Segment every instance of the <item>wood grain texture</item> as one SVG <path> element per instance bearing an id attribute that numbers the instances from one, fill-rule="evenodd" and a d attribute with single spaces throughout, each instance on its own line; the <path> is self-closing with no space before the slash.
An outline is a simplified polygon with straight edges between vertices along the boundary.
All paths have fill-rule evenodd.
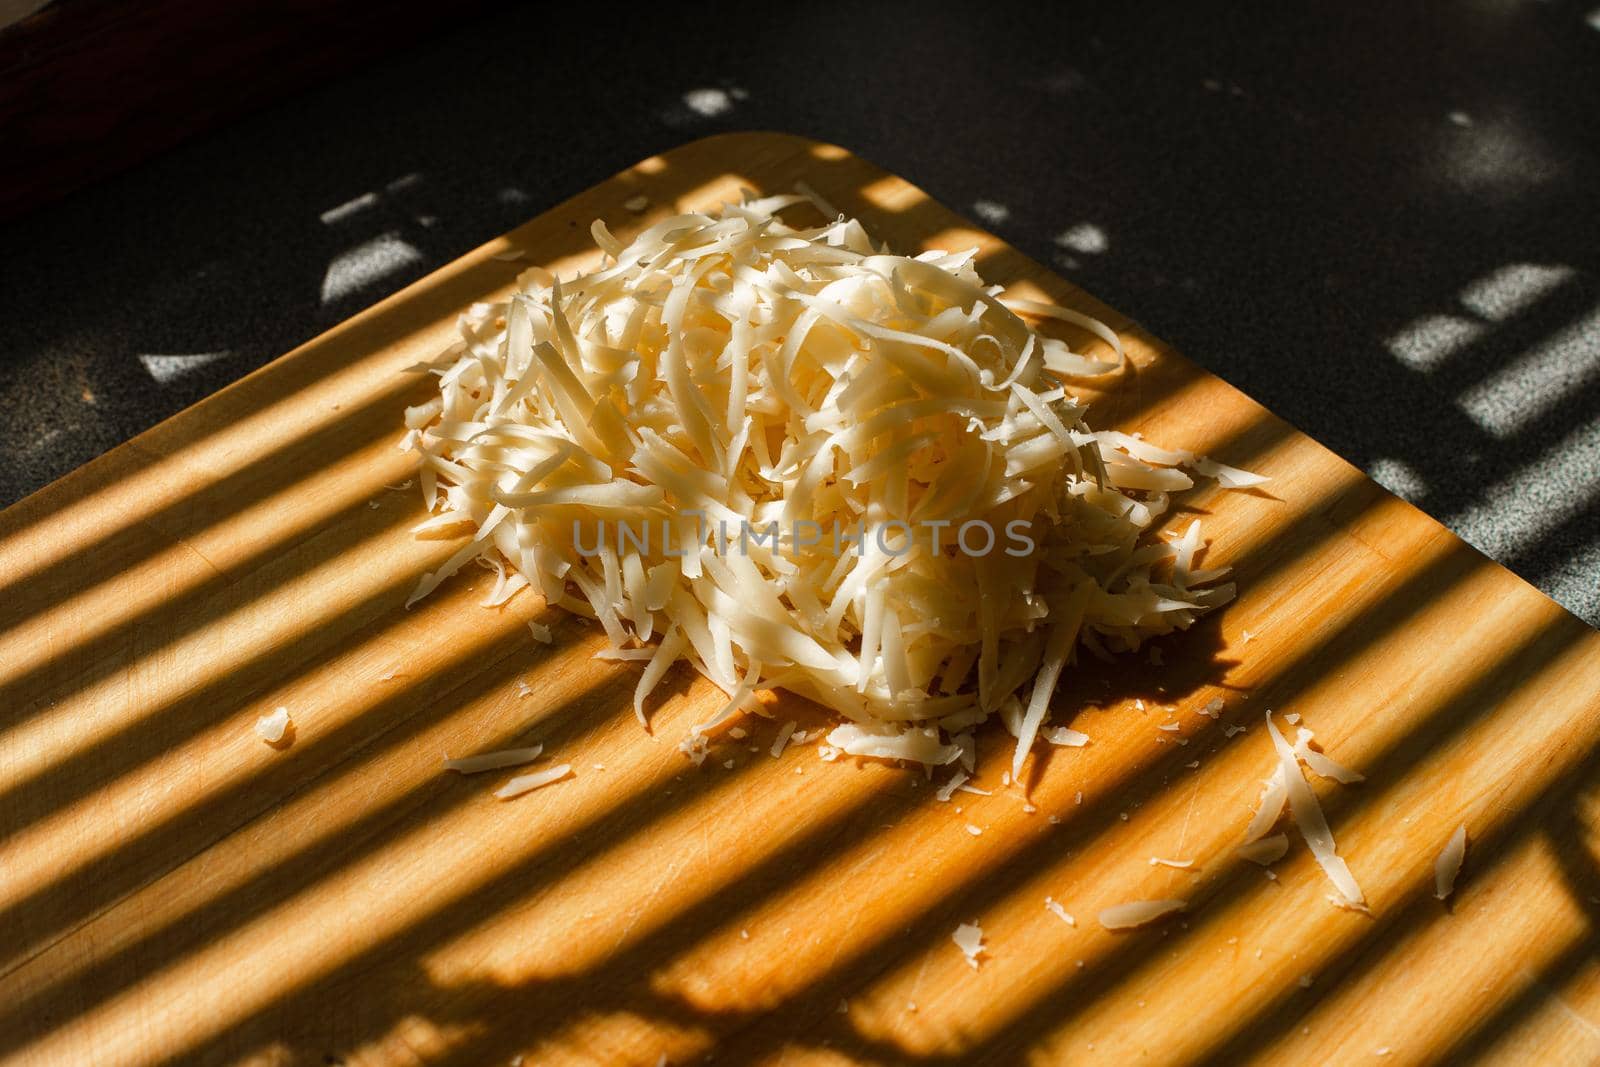
<path id="1" fill-rule="evenodd" d="M 1414 509 L 1139 328 L 898 180 L 842 150 L 772 133 L 701 140 L 633 168 L 440 271 L 2 514 L 0 529 L 0 1059 L 25 1064 L 290 1063 L 674 1063 L 1369 1062 L 1498 1061 L 1591 1062 L 1600 1056 L 1600 974 L 1595 955 L 1600 636 Z M 401 408 L 430 389 L 400 369 L 445 347 L 458 309 L 505 291 L 521 265 L 492 257 L 513 248 L 558 271 L 589 264 L 587 222 L 601 216 L 623 237 L 668 208 L 712 205 L 741 186 L 780 191 L 802 178 L 899 250 L 978 245 L 985 277 L 1092 312 L 1124 332 L 1134 366 L 1096 396 L 1090 419 L 1271 474 L 1270 493 L 1198 489 L 1183 499 L 1241 582 L 1240 600 L 1163 648 L 1164 661 L 1085 665 L 1065 683 L 1056 708 L 1094 743 L 1037 755 L 1030 801 L 999 782 L 1011 749 L 998 730 L 982 734 L 978 783 L 994 793 L 938 803 L 922 773 L 864 762 L 820 763 L 812 746 L 768 755 L 779 722 L 825 723 L 816 708 L 779 696 L 747 742 L 726 742 L 696 771 L 672 743 L 719 698 L 680 668 L 651 739 L 628 707 L 637 666 L 593 661 L 599 633 L 522 596 L 500 611 L 479 608 L 488 572 L 455 581 L 408 613 L 400 606 L 419 575 L 454 547 L 408 535 L 422 508 L 397 442 Z M 1233 853 L 1274 758 L 1261 720 L 1267 707 L 1299 712 L 1329 753 L 1367 775 L 1357 787 L 1314 782 L 1373 914 L 1340 911 L 1302 844 L 1266 875 Z M 443 774 L 440 757 L 538 741 L 577 777 L 506 804 L 489 795 L 505 776 Z M 1187 898 L 1187 914 L 1151 929 L 1111 934 L 1093 921 L 1100 908 L 1133 898 Z M 1462 822 L 1472 840 L 1457 894 L 1447 906 L 1432 899 L 1432 858 Z M 275 752 L 252 734 L 253 719 L 281 704 L 294 714 L 294 744 Z M 981 923 L 989 952 L 974 972 L 950 938 L 968 920 Z M 554 624 L 555 647 L 530 642 L 527 619 Z M 1072 927 L 1044 908 L 1048 895 L 1078 917 Z M 1151 856 L 1194 860 L 1187 871 L 1151 865 Z M 643 217 L 621 207 L 641 192 L 653 202 Z M 1197 712 L 1220 695 L 1219 722 Z"/>

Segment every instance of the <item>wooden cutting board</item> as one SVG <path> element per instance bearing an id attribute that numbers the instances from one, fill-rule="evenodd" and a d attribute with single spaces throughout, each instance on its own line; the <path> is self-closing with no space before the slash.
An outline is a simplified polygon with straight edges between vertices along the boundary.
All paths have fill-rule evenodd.
<path id="1" fill-rule="evenodd" d="M 1600 1054 L 1600 967 L 1596 960 L 1600 635 L 1246 397 L 907 184 L 840 149 L 773 133 L 708 138 L 642 163 L 454 263 L 0 515 L 0 1058 L 25 1064 L 352 1063 L 526 1064 L 1188 1062 L 1410 1063 L 1482 1056 L 1506 1062 L 1593 1062 Z M 979 787 L 941 804 L 921 772 L 860 761 L 821 762 L 813 743 L 770 755 L 780 723 L 816 729 L 827 717 L 788 697 L 695 770 L 674 744 L 719 698 L 680 669 L 647 737 L 628 707 L 638 666 L 597 661 L 598 633 L 523 596 L 500 611 L 479 607 L 490 573 L 466 575 L 407 613 L 401 606 L 418 577 L 455 547 L 407 533 L 423 513 L 399 439 L 401 410 L 431 388 L 401 369 L 444 348 L 459 309 L 501 293 L 528 262 L 568 271 L 591 263 L 586 226 L 599 216 L 623 237 L 672 207 L 710 206 L 742 187 L 784 191 L 800 178 L 899 250 L 978 245 L 985 277 L 1092 312 L 1123 332 L 1134 366 L 1096 398 L 1090 419 L 1272 475 L 1267 492 L 1193 491 L 1177 521 L 1203 515 L 1213 562 L 1236 567 L 1240 600 L 1161 650 L 1074 672 L 1056 705 L 1092 744 L 1040 752 L 1029 798 L 1000 782 L 1011 748 L 998 728 L 980 736 Z M 1313 782 L 1373 914 L 1333 908 L 1328 884 L 1299 840 L 1270 873 L 1234 855 L 1273 759 L 1262 713 L 1296 711 L 1330 754 L 1367 775 L 1359 786 Z M 466 778 L 442 772 L 440 757 L 539 742 L 576 778 L 507 803 L 490 794 L 511 772 Z M 1107 933 L 1094 918 L 1108 904 L 1172 896 L 1190 902 L 1182 917 L 1136 932 Z M 1447 905 L 1433 899 L 1433 857 L 1463 822 L 1472 841 L 1458 891 Z M 279 752 L 251 732 L 256 717 L 282 705 L 294 716 L 294 742 Z M 974 971 L 950 939 L 960 922 L 980 923 L 987 951 Z M 555 647 L 533 644 L 526 620 L 553 624 Z M 1198 713 L 1220 696 L 1220 721 Z"/>

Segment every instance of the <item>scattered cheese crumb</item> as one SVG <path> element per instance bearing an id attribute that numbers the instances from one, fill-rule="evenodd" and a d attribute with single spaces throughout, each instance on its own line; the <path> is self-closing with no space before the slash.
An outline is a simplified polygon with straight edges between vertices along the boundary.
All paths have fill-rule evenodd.
<path id="1" fill-rule="evenodd" d="M 979 956 L 986 951 L 983 941 L 983 932 L 977 924 L 960 924 L 952 935 L 953 941 L 962 952 L 970 966 L 976 971 L 979 967 Z"/>
<path id="2" fill-rule="evenodd" d="M 1186 869 L 1193 866 L 1193 860 L 1178 860 L 1166 859 L 1158 857 L 1151 857 L 1149 861 L 1150 866 L 1155 866 L 1159 865 L 1177 869 Z"/>
<path id="3" fill-rule="evenodd" d="M 627 211 L 637 214 L 643 212 L 648 208 L 650 201 L 648 197 L 644 195 L 637 195 L 624 201 L 623 206 Z"/>
<path id="4" fill-rule="evenodd" d="M 709 740 L 704 734 L 689 733 L 677 746 L 679 751 L 697 767 L 702 765 L 708 754 Z"/>
<path id="5" fill-rule="evenodd" d="M 965 828 L 968 833 L 973 836 L 979 836 L 984 832 L 981 828 L 973 824 L 968 823 Z"/>
<path id="6" fill-rule="evenodd" d="M 1054 745 L 1068 747 L 1084 747 L 1089 743 L 1090 739 L 1088 735 L 1079 731 L 1064 727 L 1058 727 L 1043 731 L 1043 735 L 1048 742 Z"/>
<path id="7" fill-rule="evenodd" d="M 1220 698 L 1214 698 L 1210 701 L 1199 710 L 1199 714 L 1206 716 L 1214 720 L 1218 719 L 1224 708 L 1224 701 Z"/>
<path id="8" fill-rule="evenodd" d="M 259 738 L 270 745 L 276 745 L 283 741 L 291 725 L 290 717 L 286 707 L 280 706 L 271 713 L 257 718 L 254 729 Z"/>
<path id="9" fill-rule="evenodd" d="M 1044 901 L 1045 907 L 1069 926 L 1076 927 L 1076 920 L 1062 905 L 1051 897 L 1047 896 Z"/>
<path id="10" fill-rule="evenodd" d="M 553 635 L 550 626 L 531 620 L 527 624 L 531 634 L 537 642 L 548 645 L 553 643 Z"/>
<path id="11" fill-rule="evenodd" d="M 967 775 L 963 772 L 958 770 L 948 782 L 936 791 L 936 799 L 941 802 L 948 802 L 956 790 L 960 789 L 967 780 Z"/>
<path id="12" fill-rule="evenodd" d="M 797 726 L 797 722 L 789 721 L 782 725 L 770 751 L 773 758 L 777 758 L 781 756 Z"/>

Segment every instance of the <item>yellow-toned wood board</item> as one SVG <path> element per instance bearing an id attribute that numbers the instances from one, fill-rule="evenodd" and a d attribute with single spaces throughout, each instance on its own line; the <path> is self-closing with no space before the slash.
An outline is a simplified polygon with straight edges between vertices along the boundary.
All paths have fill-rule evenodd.
<path id="1" fill-rule="evenodd" d="M 0 536 L 0 1059 L 25 1064 L 288 1063 L 752 1063 L 1361 1062 L 1594 1061 L 1600 1054 L 1595 815 L 1600 702 L 1600 637 L 1554 604 L 1238 392 L 905 183 L 840 149 L 774 133 L 703 139 L 632 168 L 443 269 L 3 513 Z M 629 706 L 639 665 L 597 661 L 598 630 L 522 596 L 498 611 L 479 607 L 491 574 L 474 570 L 408 612 L 401 606 L 420 575 L 456 547 L 409 534 L 423 508 L 399 440 L 401 411 L 432 387 L 402 369 L 445 348 L 466 305 L 503 293 L 530 262 L 567 272 L 594 262 L 586 231 L 597 216 L 624 238 L 663 213 L 804 181 L 900 251 L 977 245 L 986 278 L 1092 312 L 1124 333 L 1133 365 L 1093 395 L 1092 420 L 1271 475 L 1266 491 L 1192 490 L 1173 522 L 1203 516 L 1212 562 L 1236 568 L 1240 599 L 1148 656 L 1084 665 L 1062 683 L 1056 714 L 1094 738 L 1086 748 L 1039 751 L 1028 795 L 1000 783 L 1012 749 L 998 726 L 980 735 L 979 794 L 933 797 L 946 775 L 770 748 L 781 723 L 826 724 L 816 708 L 780 695 L 744 741 L 723 740 L 696 770 L 674 744 L 721 697 L 679 667 L 648 737 Z M 1268 707 L 1298 713 L 1330 754 L 1367 776 L 1358 786 L 1313 780 L 1372 914 L 1340 910 L 1303 842 L 1268 872 L 1234 853 L 1274 759 L 1262 720 Z M 441 756 L 539 742 L 576 776 L 507 804 L 490 796 L 506 775 L 447 775 Z M 1187 912 L 1146 930 L 1108 933 L 1094 917 L 1117 902 L 1174 896 Z M 1456 896 L 1433 900 L 1433 857 L 1462 823 L 1472 840 Z M 254 736 L 254 719 L 281 705 L 293 713 L 293 744 L 277 751 Z M 987 948 L 975 971 L 950 939 L 960 922 L 980 923 Z M 554 626 L 553 647 L 529 639 L 529 618 Z"/>

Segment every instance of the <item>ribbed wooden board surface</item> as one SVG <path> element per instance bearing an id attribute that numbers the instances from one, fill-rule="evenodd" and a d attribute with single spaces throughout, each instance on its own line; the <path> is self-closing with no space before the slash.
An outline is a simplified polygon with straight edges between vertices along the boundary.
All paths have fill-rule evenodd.
<path id="1" fill-rule="evenodd" d="M 1482 1056 L 1507 1062 L 1593 1062 L 1600 1054 L 1600 969 L 1596 963 L 1600 636 L 1331 454 L 1139 329 L 897 179 L 839 149 L 772 133 L 704 139 L 635 167 L 420 282 L 0 515 L 0 1057 L 15 1063 L 561 1063 L 1140 1062 L 1414 1063 Z M 523 265 L 492 258 L 510 248 L 561 271 L 589 263 L 587 223 L 601 216 L 624 238 L 669 206 L 711 206 L 742 185 L 775 192 L 802 178 L 899 250 L 980 245 L 985 277 L 1089 310 L 1124 332 L 1135 366 L 1096 399 L 1090 420 L 1271 474 L 1270 492 L 1195 491 L 1185 500 L 1242 586 L 1237 603 L 1163 647 L 1164 666 L 1140 656 L 1071 674 L 1057 705 L 1093 744 L 1041 753 L 1030 812 L 999 780 L 1011 750 L 998 729 L 981 734 L 980 795 L 939 803 L 921 773 L 862 762 L 820 763 L 813 747 L 768 755 L 779 722 L 826 720 L 795 699 L 693 770 L 672 744 L 720 698 L 680 669 L 650 739 L 628 708 L 637 666 L 596 662 L 597 630 L 521 597 L 499 612 L 478 607 L 489 572 L 454 581 L 409 613 L 400 607 L 417 577 L 454 547 L 408 535 L 422 508 L 397 442 L 401 409 L 431 387 L 399 370 L 444 348 L 460 308 L 503 291 Z M 1314 783 L 1373 915 L 1335 909 L 1325 879 L 1298 841 L 1271 879 L 1233 854 L 1273 759 L 1261 717 L 1268 707 L 1298 712 L 1330 753 L 1368 776 L 1359 786 Z M 489 795 L 506 775 L 448 776 L 440 756 L 535 742 L 578 770 L 575 779 L 505 804 Z M 1182 919 L 1132 933 L 1106 933 L 1093 917 L 1113 902 L 1176 895 L 1192 902 Z M 1432 859 L 1461 822 L 1473 841 L 1457 895 L 1447 907 L 1432 899 Z M 281 753 L 253 736 L 253 719 L 284 704 L 298 733 Z M 968 920 L 981 923 L 990 954 L 972 971 L 950 938 Z M 553 649 L 531 643 L 525 620 L 555 625 Z M 1048 895 L 1078 917 L 1074 928 L 1044 908 Z M 1219 722 L 1196 713 L 1218 695 L 1228 708 Z M 642 192 L 653 206 L 641 219 L 621 205 Z M 1150 865 L 1151 856 L 1194 860 L 1188 871 Z"/>

